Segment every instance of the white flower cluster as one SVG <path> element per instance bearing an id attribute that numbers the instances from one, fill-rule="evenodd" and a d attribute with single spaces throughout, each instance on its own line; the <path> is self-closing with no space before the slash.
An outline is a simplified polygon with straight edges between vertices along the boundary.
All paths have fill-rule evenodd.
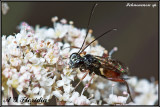
<path id="1" fill-rule="evenodd" d="M 150 83 L 148 80 L 144 79 L 142 79 L 138 81 L 137 77 L 133 77 L 129 80 L 128 81 L 128 82 L 131 87 L 134 94 L 135 98 L 134 97 L 135 104 L 140 105 L 154 105 L 158 100 L 158 82 L 153 80 L 152 78 Z"/>
<path id="2" fill-rule="evenodd" d="M 27 24 L 28 23 L 22 22 L 19 27 L 20 32 L 14 35 L 10 35 L 6 37 L 4 34 L 2 37 L 2 81 L 3 101 L 9 97 L 13 97 L 13 89 L 17 92 L 18 96 L 18 102 L 13 103 L 9 103 L 3 102 L 3 104 L 8 104 L 12 105 L 19 104 L 25 105 L 26 104 L 36 105 L 41 104 L 46 104 L 43 102 L 21 102 L 21 99 L 25 97 L 32 99 L 41 98 L 49 100 L 55 96 L 57 104 L 62 105 L 90 105 L 113 104 L 126 104 L 129 94 L 125 92 L 125 96 L 118 96 L 111 93 L 111 89 L 113 92 L 112 82 L 106 80 L 96 75 L 91 82 L 91 84 L 87 90 L 90 97 L 84 96 L 85 86 L 81 92 L 73 91 L 74 89 L 73 83 L 75 79 L 80 78 L 85 74 L 81 72 L 80 73 L 79 69 L 70 69 L 68 66 L 69 56 L 74 52 L 78 52 L 79 49 L 75 48 L 67 48 L 72 46 L 76 47 L 80 47 L 82 44 L 86 33 L 86 29 L 79 29 L 74 26 L 72 20 L 67 25 L 67 20 L 63 19 L 59 22 L 55 22 L 59 19 L 57 17 L 52 18 L 54 28 L 48 28 L 36 26 L 35 29 Z M 154 104 L 152 100 L 157 101 L 157 91 L 153 83 L 150 84 L 143 81 L 138 81 L 131 78 L 129 84 L 132 85 L 132 89 L 134 87 L 135 92 L 144 93 L 141 95 L 135 95 L 135 104 Z M 107 52 L 104 48 L 99 45 L 97 41 L 86 48 L 85 52 L 94 55 L 102 56 L 104 51 Z M 86 41 L 85 45 L 90 43 L 94 39 L 92 36 L 92 31 L 90 30 L 88 35 Z M 89 73 L 83 81 L 85 85 L 91 78 Z M 141 87 L 145 88 L 150 87 L 145 92 L 141 90 Z M 118 93 L 119 88 L 115 88 L 114 92 Z M 148 98 L 149 102 L 145 103 L 145 98 Z M 150 98 L 147 97 L 148 93 L 150 96 Z M 144 101 L 140 100 L 143 99 Z"/>
<path id="3" fill-rule="evenodd" d="M 98 76 L 91 85 L 87 91 L 88 91 L 89 95 L 92 95 L 94 92 L 94 99 L 96 99 L 96 101 L 102 101 L 106 102 L 103 104 L 108 105 L 125 105 L 123 104 L 132 105 L 154 105 L 158 100 L 158 85 L 157 81 L 153 81 L 149 82 L 147 79 L 143 79 L 137 80 L 139 79 L 135 76 L 131 77 L 127 76 L 131 79 L 127 80 L 134 102 L 130 102 L 126 101 L 129 100 L 129 94 L 127 93 L 127 89 L 125 85 L 121 85 L 115 82 L 109 81 L 105 79 Z M 84 86 L 86 84 L 85 79 L 83 82 Z M 122 95 L 124 96 L 116 96 L 120 94 L 120 95 L 124 94 Z M 105 104 L 106 103 L 108 104 Z"/>

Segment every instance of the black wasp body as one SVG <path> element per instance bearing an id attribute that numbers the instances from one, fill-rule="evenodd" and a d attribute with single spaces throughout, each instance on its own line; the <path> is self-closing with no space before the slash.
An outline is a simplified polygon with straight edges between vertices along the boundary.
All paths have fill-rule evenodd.
<path id="1" fill-rule="evenodd" d="M 86 70 L 89 70 L 89 74 L 90 74 L 94 73 L 107 79 L 112 81 L 119 82 L 123 82 L 125 79 L 123 77 L 124 74 L 127 74 L 128 70 L 128 69 L 124 64 L 123 65 L 120 61 L 112 59 L 109 57 L 103 57 L 103 58 L 98 56 L 94 56 L 90 54 L 87 54 L 82 57 L 83 56 L 81 56 L 77 53 L 72 53 L 70 57 L 70 63 L 69 61 L 70 68 L 79 68 L 82 72 Z"/>
<path id="2" fill-rule="evenodd" d="M 85 70 L 89 70 L 90 72 L 89 73 L 91 74 L 93 72 L 98 75 L 99 75 L 100 71 L 99 71 L 101 64 L 95 57 L 89 54 L 86 55 L 82 57 L 77 53 L 73 53 L 70 57 L 70 63 L 69 61 L 70 67 L 71 68 L 78 68 L 82 71 Z"/>

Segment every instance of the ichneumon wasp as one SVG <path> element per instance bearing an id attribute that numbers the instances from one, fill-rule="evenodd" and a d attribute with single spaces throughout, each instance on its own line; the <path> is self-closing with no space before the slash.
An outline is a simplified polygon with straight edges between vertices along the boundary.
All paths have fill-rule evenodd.
<path id="1" fill-rule="evenodd" d="M 89 85 L 95 74 L 96 74 L 103 77 L 103 78 L 116 82 L 126 83 L 125 84 L 127 87 L 127 91 L 130 96 L 131 101 L 133 101 L 132 96 L 131 96 L 128 84 L 126 81 L 127 78 L 123 78 L 124 74 L 126 74 L 128 71 L 128 66 L 127 68 L 124 64 L 117 60 L 111 58 L 111 54 L 118 49 L 114 48 L 109 54 L 102 56 L 96 56 L 89 54 L 83 55 L 83 56 L 81 55 L 84 50 L 95 41 L 106 34 L 112 31 L 114 31 L 118 29 L 113 29 L 109 30 L 96 38 L 86 46 L 82 49 L 82 48 L 84 44 L 89 31 L 89 27 L 92 15 L 93 15 L 95 7 L 98 5 L 96 4 L 95 3 L 91 11 L 87 27 L 87 32 L 82 45 L 78 52 L 76 53 L 72 53 L 69 58 L 69 64 L 70 68 L 79 68 L 81 72 L 86 72 L 78 84 L 76 85 L 74 91 L 77 87 L 87 75 L 88 73 L 92 75 L 92 77 L 88 84 L 89 87 Z"/>

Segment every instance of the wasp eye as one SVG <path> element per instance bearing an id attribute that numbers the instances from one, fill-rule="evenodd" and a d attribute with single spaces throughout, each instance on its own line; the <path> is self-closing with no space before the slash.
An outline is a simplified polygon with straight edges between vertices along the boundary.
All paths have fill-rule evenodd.
<path id="1" fill-rule="evenodd" d="M 77 53 L 73 53 L 72 55 L 71 53 L 70 59 L 74 59 L 79 55 Z"/>
<path id="2" fill-rule="evenodd" d="M 74 68 L 76 68 L 80 66 L 83 62 L 82 58 L 78 53 L 75 53 L 71 54 L 70 58 L 70 62 L 69 62 L 71 67 Z"/>

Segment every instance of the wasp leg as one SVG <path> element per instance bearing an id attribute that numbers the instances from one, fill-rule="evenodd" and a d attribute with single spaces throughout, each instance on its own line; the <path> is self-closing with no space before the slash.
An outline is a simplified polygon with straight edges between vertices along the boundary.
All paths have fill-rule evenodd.
<path id="1" fill-rule="evenodd" d="M 86 83 L 86 87 L 85 90 L 88 88 L 91 82 L 94 77 L 95 73 L 93 71 L 91 79 L 89 81 L 87 85 Z"/>
<path id="2" fill-rule="evenodd" d="M 78 86 L 87 75 L 89 72 L 89 70 L 87 70 L 87 71 L 80 80 L 79 82 L 72 91 L 73 92 Z"/>
<path id="3" fill-rule="evenodd" d="M 127 92 L 130 96 L 131 101 L 134 102 L 132 98 L 128 84 L 125 80 L 126 79 L 120 78 L 106 78 L 109 80 L 117 82 L 125 83 L 125 84 L 127 88 Z"/>
<path id="4" fill-rule="evenodd" d="M 132 98 L 128 84 L 124 79 L 124 82 L 127 88 L 127 92 L 129 93 L 131 101 L 134 102 Z"/>
<path id="5" fill-rule="evenodd" d="M 88 84 L 86 84 L 81 93 L 81 96 L 83 94 L 85 90 L 87 90 L 95 74 L 93 71 L 91 79 L 89 80 Z"/>

